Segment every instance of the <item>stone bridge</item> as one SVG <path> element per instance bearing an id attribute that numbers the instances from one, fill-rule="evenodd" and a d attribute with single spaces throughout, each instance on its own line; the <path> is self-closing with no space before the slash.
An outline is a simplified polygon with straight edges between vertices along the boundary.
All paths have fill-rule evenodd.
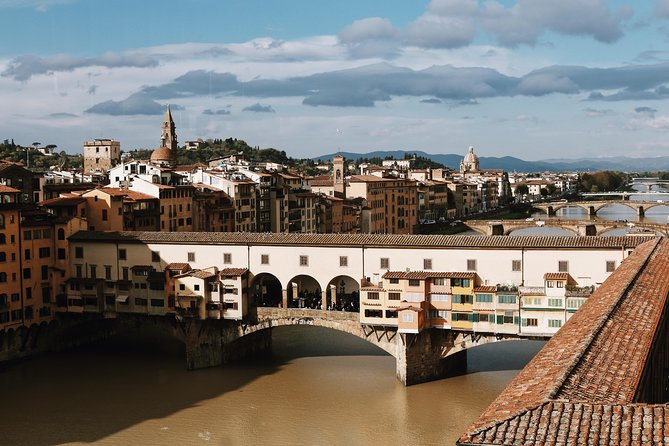
<path id="1" fill-rule="evenodd" d="M 662 201 L 642 201 L 620 200 L 609 200 L 605 201 L 561 202 L 537 203 L 532 206 L 545 212 L 550 216 L 554 216 L 559 209 L 570 207 L 578 207 L 586 210 L 591 217 L 595 216 L 599 210 L 613 204 L 620 204 L 628 207 L 636 211 L 638 216 L 643 217 L 648 209 L 658 206 L 669 206 L 669 204 Z"/>
<path id="2" fill-rule="evenodd" d="M 630 228 L 629 224 L 625 222 L 614 222 L 601 220 L 593 221 L 582 221 L 550 218 L 545 220 L 468 220 L 463 222 L 464 225 L 486 236 L 497 235 L 509 235 L 514 231 L 525 228 L 548 227 L 561 228 L 580 236 L 594 236 L 603 234 L 610 230 L 622 228 L 626 229 Z M 667 235 L 667 225 L 648 223 L 634 223 L 633 228 L 647 229 Z"/>
<path id="3" fill-rule="evenodd" d="M 358 313 L 304 309 L 264 308 L 260 307 L 251 322 L 214 320 L 182 320 L 177 323 L 178 336 L 186 343 L 187 369 L 195 369 L 220 365 L 241 357 L 271 348 L 271 329 L 279 326 L 303 325 L 323 327 L 344 332 L 365 340 L 385 351 L 396 358 L 396 376 L 405 386 L 440 378 L 451 372 L 466 369 L 466 349 L 494 342 L 523 339 L 546 339 L 542 337 L 520 337 L 515 335 L 476 333 L 461 331 L 434 329 L 424 330 L 418 334 L 398 333 L 395 327 L 360 325 Z"/>

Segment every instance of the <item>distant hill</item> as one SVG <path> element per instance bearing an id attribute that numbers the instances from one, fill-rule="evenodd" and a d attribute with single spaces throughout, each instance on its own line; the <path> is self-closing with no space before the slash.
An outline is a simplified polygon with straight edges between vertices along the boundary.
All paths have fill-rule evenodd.
<path id="1" fill-rule="evenodd" d="M 649 158 L 635 158 L 621 157 L 599 158 L 565 159 L 554 159 L 535 161 L 527 161 L 514 157 L 507 156 L 503 157 L 479 157 L 481 169 L 502 169 L 510 172 L 579 171 L 613 170 L 618 171 L 648 171 L 669 170 L 669 156 Z M 319 156 L 314 161 L 331 160 L 334 155 L 342 155 L 349 160 L 356 160 L 360 158 L 378 158 L 385 159 L 391 157 L 395 159 L 404 159 L 405 154 L 415 154 L 429 159 L 453 169 L 458 169 L 464 155 L 452 154 L 432 154 L 421 151 L 412 151 L 397 150 L 393 151 L 376 151 L 364 153 L 340 152 Z"/>

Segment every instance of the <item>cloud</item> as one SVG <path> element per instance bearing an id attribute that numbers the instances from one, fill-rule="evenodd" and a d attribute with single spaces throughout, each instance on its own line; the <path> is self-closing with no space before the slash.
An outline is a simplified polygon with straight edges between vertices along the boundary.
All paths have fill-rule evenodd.
<path id="1" fill-rule="evenodd" d="M 669 18 L 669 0 L 656 0 L 655 10 L 655 14 L 657 17 L 664 18 Z"/>
<path id="2" fill-rule="evenodd" d="M 244 111 L 255 112 L 262 113 L 275 113 L 275 111 L 271 105 L 262 105 L 259 103 L 257 103 L 246 107 L 241 110 Z"/>
<path id="3" fill-rule="evenodd" d="M 479 30 L 495 37 L 501 45 L 514 47 L 523 44 L 534 45 L 542 34 L 548 31 L 566 35 L 589 36 L 600 42 L 610 43 L 618 40 L 623 36 L 622 24 L 634 13 L 630 7 L 623 6 L 615 10 L 610 9 L 607 0 L 564 0 L 557 2 L 552 1 L 518 0 L 511 8 L 495 0 L 480 3 L 475 0 L 432 0 L 425 13 L 407 27 L 406 35 L 408 44 L 431 48 L 454 48 L 468 45 L 472 42 Z"/>
<path id="4" fill-rule="evenodd" d="M 646 116 L 650 118 L 654 118 L 657 112 L 657 110 L 653 108 L 646 106 L 639 106 L 641 107 L 636 107 L 634 110 L 636 114 L 638 114 Z"/>
<path id="5" fill-rule="evenodd" d="M 209 109 L 205 109 L 202 113 L 202 114 L 207 115 L 229 115 L 232 113 L 228 110 L 224 109 L 213 110 Z"/>
<path id="6" fill-rule="evenodd" d="M 136 93 L 144 106 L 130 109 L 157 109 L 157 102 L 192 97 L 214 97 L 231 96 L 257 98 L 301 97 L 305 106 L 372 107 L 379 102 L 386 102 L 400 96 L 438 99 L 449 104 L 462 105 L 474 104 L 482 98 L 590 93 L 587 101 L 651 100 L 669 98 L 669 62 L 652 65 L 631 65 L 607 68 L 591 68 L 579 66 L 551 66 L 532 71 L 520 77 L 507 76 L 494 69 L 474 67 L 435 66 L 422 70 L 400 67 L 385 63 L 366 65 L 354 68 L 280 79 L 254 79 L 242 82 L 235 74 L 201 70 L 190 71 L 165 84 L 144 87 Z M 104 108 L 119 104 L 108 101 Z M 148 99 L 155 102 L 147 105 Z"/>
<path id="7" fill-rule="evenodd" d="M 99 66 L 109 68 L 127 67 L 146 68 L 154 67 L 158 65 L 158 60 L 152 56 L 139 53 L 120 53 L 108 52 L 96 57 L 85 58 L 64 54 L 46 57 L 44 58 L 31 55 L 20 56 L 10 61 L 7 67 L 0 75 L 4 77 L 8 77 L 20 81 L 26 81 L 35 75 L 48 74 L 57 71 L 71 71 L 78 68 L 93 66 Z"/>
<path id="8" fill-rule="evenodd" d="M 439 99 L 435 98 L 430 98 L 428 99 L 424 99 L 420 101 L 420 103 L 435 104 L 440 104 L 443 102 Z"/>
<path id="9" fill-rule="evenodd" d="M 142 92 L 136 93 L 121 101 L 117 101 L 109 100 L 95 105 L 86 110 L 85 113 L 117 116 L 126 115 L 159 115 L 165 113 L 165 106 L 160 104 Z M 171 109 L 174 111 L 184 109 L 180 105 L 171 104 Z"/>
<path id="10" fill-rule="evenodd" d="M 608 116 L 614 114 L 614 111 L 610 109 L 602 109 L 586 108 L 583 110 L 586 114 L 586 116 L 591 117 L 601 117 Z"/>
<path id="11" fill-rule="evenodd" d="M 48 115 L 51 118 L 61 119 L 72 118 L 78 117 L 78 115 L 70 113 L 62 112 L 58 113 L 52 113 Z"/>
<path id="12" fill-rule="evenodd" d="M 350 56 L 356 58 L 361 58 L 382 57 L 391 58 L 397 56 L 399 51 L 399 45 L 398 32 L 393 26 L 390 20 L 378 17 L 373 17 L 355 21 L 350 25 L 338 33 L 338 42 L 346 47 Z"/>

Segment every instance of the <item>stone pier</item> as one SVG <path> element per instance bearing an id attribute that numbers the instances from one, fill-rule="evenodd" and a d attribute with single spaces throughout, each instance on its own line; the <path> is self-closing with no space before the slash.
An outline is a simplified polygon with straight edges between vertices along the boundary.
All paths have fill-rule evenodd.
<path id="1" fill-rule="evenodd" d="M 467 350 L 462 350 L 442 358 L 443 352 L 451 349 L 454 345 L 454 338 L 451 330 L 426 330 L 416 334 L 401 334 L 398 338 L 396 361 L 396 377 L 406 386 L 439 379 L 451 374 L 465 372 L 467 365 Z"/>

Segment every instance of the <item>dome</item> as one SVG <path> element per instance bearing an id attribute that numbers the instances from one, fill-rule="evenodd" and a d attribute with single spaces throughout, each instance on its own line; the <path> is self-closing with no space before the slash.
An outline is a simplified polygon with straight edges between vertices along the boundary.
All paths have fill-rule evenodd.
<path id="1" fill-rule="evenodd" d="M 478 163 L 478 157 L 474 152 L 474 147 L 470 145 L 468 153 L 465 156 L 463 162 L 466 163 Z"/>
<path id="2" fill-rule="evenodd" d="M 165 147 L 159 147 L 152 152 L 150 159 L 151 162 L 163 164 L 161 163 L 168 163 L 168 164 L 173 162 L 173 156 L 172 152 L 169 148 Z"/>

